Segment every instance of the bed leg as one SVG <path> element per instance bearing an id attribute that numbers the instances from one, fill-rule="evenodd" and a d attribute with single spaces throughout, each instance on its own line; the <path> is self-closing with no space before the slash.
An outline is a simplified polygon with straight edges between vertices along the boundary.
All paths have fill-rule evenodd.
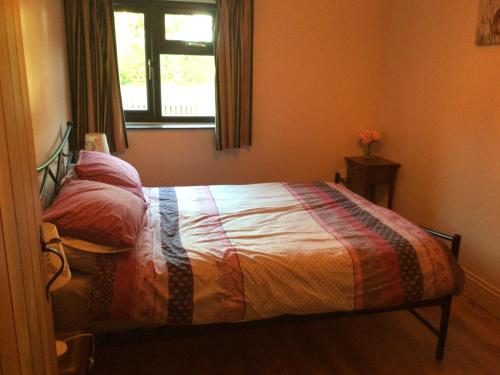
<path id="1" fill-rule="evenodd" d="M 448 296 L 441 306 L 442 313 L 441 314 L 441 319 L 437 346 L 436 350 L 435 359 L 440 361 L 443 360 L 448 328 L 449 320 L 451 312 L 452 296 Z"/>

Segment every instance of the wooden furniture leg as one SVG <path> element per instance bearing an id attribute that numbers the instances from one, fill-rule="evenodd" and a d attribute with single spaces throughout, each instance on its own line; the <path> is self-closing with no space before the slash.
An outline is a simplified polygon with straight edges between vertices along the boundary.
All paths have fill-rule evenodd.
<path id="1" fill-rule="evenodd" d="M 393 180 L 388 186 L 388 208 L 391 209 L 392 209 L 393 199 L 395 184 Z"/>

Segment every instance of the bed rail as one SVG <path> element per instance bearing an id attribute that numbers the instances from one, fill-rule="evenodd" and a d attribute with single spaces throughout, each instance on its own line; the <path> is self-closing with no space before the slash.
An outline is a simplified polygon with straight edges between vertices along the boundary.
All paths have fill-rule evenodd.
<path id="1" fill-rule="evenodd" d="M 54 189 L 55 195 L 60 190 L 62 179 L 66 173 L 71 162 L 73 154 L 72 151 L 65 152 L 64 150 L 69 138 L 73 125 L 71 122 L 67 122 L 67 129 L 62 137 L 59 145 L 46 161 L 36 167 L 37 174 L 43 173 L 39 191 L 39 196 L 41 200 L 44 196 L 48 185 L 48 181 L 52 181 L 54 185 Z M 55 168 L 55 173 L 52 169 Z M 66 158 L 66 161 L 63 159 Z"/>
<path id="2" fill-rule="evenodd" d="M 53 192 L 47 200 L 50 205 L 53 198 L 59 191 L 63 178 L 66 174 L 73 155 L 71 151 L 65 152 L 65 147 L 67 143 L 73 126 L 71 122 L 67 122 L 67 128 L 59 144 L 54 152 L 49 157 L 46 161 L 36 167 L 37 174 L 43 173 L 39 190 L 39 197 L 42 202 L 47 190 L 48 182 L 53 181 Z M 57 256 L 60 260 L 61 266 L 48 282 L 46 286 L 46 297 L 49 301 L 49 291 L 51 286 L 64 270 L 64 259 L 60 253 L 52 248 L 50 245 L 53 241 L 46 244 L 43 241 L 43 236 L 41 236 L 41 251 L 45 253 L 51 253 Z M 55 167 L 55 173 L 53 170 Z"/>
<path id="3" fill-rule="evenodd" d="M 423 229 L 434 236 L 441 239 L 446 240 L 451 242 L 451 251 L 455 257 L 457 259 L 458 259 L 461 240 L 461 236 L 458 234 L 451 235 L 440 232 L 430 228 L 424 227 L 421 228 Z"/>

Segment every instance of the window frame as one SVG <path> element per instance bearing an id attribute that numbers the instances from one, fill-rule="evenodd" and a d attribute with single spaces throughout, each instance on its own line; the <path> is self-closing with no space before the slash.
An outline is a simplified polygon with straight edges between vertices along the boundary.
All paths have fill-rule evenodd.
<path id="1" fill-rule="evenodd" d="M 148 111 L 124 110 L 125 119 L 127 123 L 146 123 L 153 126 L 171 123 L 211 124 L 215 123 L 215 116 L 162 116 L 161 99 L 161 86 L 160 55 L 164 54 L 210 56 L 214 56 L 214 47 L 213 42 L 200 42 L 169 40 L 165 40 L 165 14 L 193 15 L 206 14 L 211 15 L 215 24 L 216 18 L 216 4 L 167 1 L 163 0 L 142 1 L 132 0 L 114 1 L 114 12 L 124 11 L 144 14 L 145 50 L 145 61 Z M 151 63 L 151 75 L 148 67 Z"/>

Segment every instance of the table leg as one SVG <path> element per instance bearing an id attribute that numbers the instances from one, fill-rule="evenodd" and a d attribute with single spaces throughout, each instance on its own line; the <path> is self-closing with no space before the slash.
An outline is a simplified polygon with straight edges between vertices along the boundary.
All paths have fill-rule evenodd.
<path id="1" fill-rule="evenodd" d="M 369 188 L 369 200 L 374 203 L 375 203 L 376 190 L 375 185 L 370 185 Z"/>
<path id="2" fill-rule="evenodd" d="M 392 209 L 393 198 L 394 190 L 394 186 L 395 186 L 394 182 L 390 182 L 392 183 L 389 183 L 388 200 L 388 208 L 391 209 Z"/>

